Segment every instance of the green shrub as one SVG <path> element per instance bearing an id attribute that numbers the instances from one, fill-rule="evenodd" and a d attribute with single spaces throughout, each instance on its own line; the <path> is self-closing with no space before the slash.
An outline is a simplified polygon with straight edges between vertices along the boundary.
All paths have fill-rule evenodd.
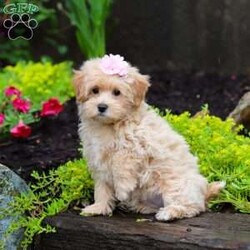
<path id="1" fill-rule="evenodd" d="M 211 207 L 219 209 L 220 205 L 227 203 L 231 204 L 236 210 L 245 213 L 250 213 L 250 159 L 249 155 L 250 149 L 250 138 L 242 136 L 237 134 L 241 128 L 235 129 L 233 120 L 229 119 L 223 121 L 217 117 L 208 115 L 204 110 L 202 114 L 192 118 L 188 112 L 178 115 L 180 116 L 169 113 L 164 117 L 174 128 L 177 131 L 184 136 L 190 146 L 193 153 L 199 158 L 200 170 L 203 175 L 207 177 L 210 182 L 213 181 L 222 180 L 226 181 L 226 189 L 222 191 L 218 198 L 210 202 Z"/>
<path id="2" fill-rule="evenodd" d="M 50 62 L 40 62 L 36 63 L 32 62 L 20 62 L 13 66 L 8 66 L 3 69 L 0 73 L 0 88 L 2 89 L 9 86 L 14 86 L 21 90 L 24 96 L 28 96 L 31 100 L 33 110 L 39 110 L 41 106 L 41 102 L 47 100 L 51 97 L 57 97 L 62 102 L 64 102 L 74 95 L 73 89 L 71 85 L 72 71 L 72 66 L 71 62 L 64 62 L 57 64 L 53 64 Z"/>

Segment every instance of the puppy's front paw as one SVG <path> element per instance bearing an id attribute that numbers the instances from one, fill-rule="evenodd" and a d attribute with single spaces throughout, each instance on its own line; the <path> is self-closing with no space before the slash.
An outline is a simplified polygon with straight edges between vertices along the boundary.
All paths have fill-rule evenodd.
<path id="1" fill-rule="evenodd" d="M 82 210 L 80 214 L 80 215 L 87 216 L 104 215 L 112 215 L 112 209 L 108 206 L 103 204 L 95 203 L 95 204 L 88 206 L 83 209 Z"/>

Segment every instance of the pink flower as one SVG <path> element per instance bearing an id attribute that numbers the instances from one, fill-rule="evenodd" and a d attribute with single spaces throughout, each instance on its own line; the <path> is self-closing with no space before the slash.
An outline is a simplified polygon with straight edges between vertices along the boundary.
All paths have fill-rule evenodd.
<path id="1" fill-rule="evenodd" d="M 50 98 L 49 100 L 43 103 L 42 107 L 41 116 L 58 115 L 63 109 L 63 105 L 57 100 L 59 99 L 54 98 Z"/>
<path id="2" fill-rule="evenodd" d="M 4 92 L 6 97 L 10 97 L 14 95 L 18 96 L 18 98 L 21 94 L 21 91 L 14 87 L 15 86 L 9 86 L 11 87 L 7 87 Z"/>
<path id="3" fill-rule="evenodd" d="M 112 75 L 126 76 L 128 73 L 128 64 L 125 60 L 124 62 L 124 57 L 122 57 L 119 55 L 114 55 L 110 54 L 109 56 L 107 55 L 104 56 L 101 60 L 100 65 L 101 69 L 105 74 Z"/>
<path id="4" fill-rule="evenodd" d="M 6 116 L 2 113 L 0 113 L 0 126 L 4 123 L 5 117 Z"/>
<path id="5" fill-rule="evenodd" d="M 25 99 L 23 99 L 19 97 L 18 97 L 14 99 L 12 103 L 14 108 L 18 111 L 23 113 L 27 113 L 30 109 L 30 101 Z"/>
<path id="6" fill-rule="evenodd" d="M 23 121 L 18 121 L 20 122 L 14 127 L 10 130 L 11 135 L 14 137 L 20 138 L 24 138 L 28 137 L 31 133 L 31 128 L 27 125 L 22 122 Z"/>
<path id="7" fill-rule="evenodd" d="M 234 74 L 232 75 L 231 76 L 231 80 L 233 81 L 237 80 L 237 76 Z"/>

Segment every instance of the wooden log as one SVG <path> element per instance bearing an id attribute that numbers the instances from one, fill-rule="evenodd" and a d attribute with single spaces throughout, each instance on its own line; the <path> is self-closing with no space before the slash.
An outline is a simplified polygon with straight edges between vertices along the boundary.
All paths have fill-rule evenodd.
<path id="1" fill-rule="evenodd" d="M 164 249 L 188 249 L 192 250 L 201 249 L 250 249 L 250 216 L 241 214 L 213 213 L 206 213 L 194 218 L 165 223 L 154 221 L 136 222 L 136 218 L 148 218 L 153 219 L 153 216 L 129 215 L 115 215 L 111 217 L 84 217 L 77 215 L 68 213 L 64 213 L 55 217 L 47 219 L 47 223 L 57 228 L 57 233 L 53 234 L 42 234 L 36 241 L 34 248 L 36 250 L 56 250 L 60 249 L 67 250 L 99 249 L 97 250 L 112 249 L 116 250 L 127 249 L 141 249 L 145 250 Z"/>

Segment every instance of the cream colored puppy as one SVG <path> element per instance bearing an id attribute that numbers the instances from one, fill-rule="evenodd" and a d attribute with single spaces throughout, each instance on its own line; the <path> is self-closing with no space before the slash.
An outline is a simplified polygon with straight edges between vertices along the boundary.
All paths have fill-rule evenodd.
<path id="1" fill-rule="evenodd" d="M 148 76 L 141 75 L 136 68 L 131 66 L 118 55 L 107 56 L 90 60 L 84 63 L 80 70 L 75 72 L 74 83 L 77 99 L 80 119 L 79 134 L 84 146 L 84 154 L 87 158 L 88 164 L 95 182 L 94 204 L 82 209 L 82 214 L 105 215 L 111 214 L 115 207 L 116 200 L 126 205 L 130 210 L 141 213 L 155 213 L 158 220 L 166 221 L 186 217 L 193 217 L 206 209 L 206 203 L 211 197 L 216 195 L 224 186 L 224 182 L 216 182 L 209 184 L 205 178 L 199 173 L 196 157 L 192 155 L 184 138 L 176 132 L 143 101 L 149 86 Z"/>

